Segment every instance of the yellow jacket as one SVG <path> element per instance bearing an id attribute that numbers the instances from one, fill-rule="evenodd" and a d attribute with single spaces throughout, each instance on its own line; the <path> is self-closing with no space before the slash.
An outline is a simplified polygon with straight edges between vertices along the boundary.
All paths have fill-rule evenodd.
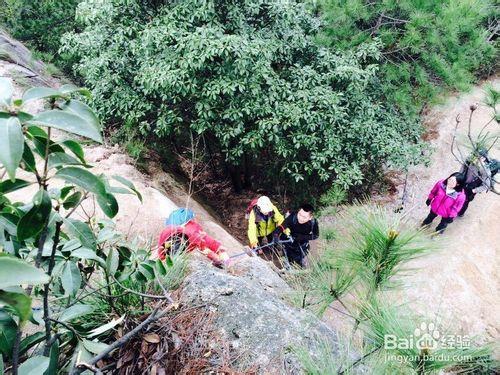
<path id="1" fill-rule="evenodd" d="M 277 226 L 281 225 L 283 223 L 284 219 L 283 215 L 279 211 L 276 206 L 272 205 L 273 210 L 274 214 L 267 219 L 259 218 L 256 214 L 254 209 L 252 209 L 249 215 L 248 228 L 248 237 L 250 245 L 254 246 L 258 244 L 258 237 L 263 237 L 273 233 Z"/>

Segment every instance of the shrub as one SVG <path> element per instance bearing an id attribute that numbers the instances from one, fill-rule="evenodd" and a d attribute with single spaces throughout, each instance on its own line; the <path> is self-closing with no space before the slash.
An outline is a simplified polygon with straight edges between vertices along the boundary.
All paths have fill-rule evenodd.
<path id="1" fill-rule="evenodd" d="M 109 349 L 102 341 L 110 336 L 110 331 L 122 322 L 126 314 L 131 313 L 129 306 L 124 307 L 122 303 L 139 301 L 144 312 L 144 298 L 163 299 L 173 302 L 167 291 L 172 285 L 177 285 L 186 267 L 184 260 L 174 267 L 171 257 L 166 263 L 149 259 L 150 252 L 126 241 L 123 235 L 116 231 L 112 221 L 90 217 L 84 221 L 71 217 L 84 201 L 94 199 L 107 217 L 113 218 L 119 209 L 114 193 L 134 194 L 142 200 L 141 195 L 129 181 L 119 176 L 112 177 L 123 186 L 117 186 L 105 176 L 92 174 L 79 142 L 70 139 L 54 140 L 53 129 L 81 136 L 98 142 L 102 141 L 100 124 L 92 110 L 77 98 L 81 95 L 88 95 L 88 91 L 65 84 L 58 89 L 46 88 L 31 88 L 19 99 L 12 99 L 13 88 L 9 79 L 0 77 L 0 342 L 0 369 L 5 359 L 13 374 L 30 372 L 37 373 L 56 374 L 60 368 L 69 365 L 72 374 L 78 374 L 84 370 L 79 367 L 82 361 L 88 362 L 95 355 Z M 33 185 L 38 188 L 34 196 L 22 201 L 12 201 L 8 194 Z M 26 113 L 27 104 L 35 100 L 45 100 L 49 108 L 37 114 Z M 42 328 L 21 340 L 23 330 L 28 320 Z M 107 304 L 90 304 L 88 297 L 94 294 L 103 295 Z M 31 303 L 36 298 L 44 305 L 41 310 L 32 311 Z M 159 318 L 162 314 L 157 307 L 147 319 Z M 30 350 L 42 342 L 44 348 L 38 351 Z M 102 319 L 85 320 L 91 314 Z M 62 180 L 61 184 L 54 184 L 52 180 Z M 161 293 L 151 295 L 148 290 Z"/>
<path id="2" fill-rule="evenodd" d="M 421 146 L 419 142 L 420 129 L 418 125 L 378 101 L 374 93 L 377 89 L 375 60 L 381 56 L 375 42 L 341 54 L 330 48 L 318 47 L 314 41 L 319 22 L 304 9 L 303 5 L 295 1 L 285 2 L 248 0 L 203 2 L 195 0 L 174 1 L 167 4 L 135 1 L 101 1 L 90 0 L 81 2 L 76 14 L 83 27 L 82 33 L 71 32 L 65 36 L 62 50 L 80 62 L 74 67 L 93 91 L 97 112 L 110 124 L 133 124 L 143 136 L 160 140 L 159 145 L 182 144 L 191 130 L 200 134 L 223 155 L 228 165 L 249 165 L 260 184 L 288 186 L 298 192 L 313 188 L 324 188 L 326 182 L 336 181 L 340 187 L 346 188 L 362 181 L 367 170 L 386 164 L 397 167 L 403 167 L 419 160 Z"/>
<path id="3" fill-rule="evenodd" d="M 45 52 L 44 56 L 46 61 L 63 63 L 62 57 L 54 58 L 58 53 L 61 36 L 75 27 L 74 17 L 76 8 L 80 0 L 41 0 L 37 1 L 23 0 L 0 0 L 0 8 L 2 11 L 0 14 L 0 24 L 4 26 L 16 38 L 26 42 L 40 52 Z"/>

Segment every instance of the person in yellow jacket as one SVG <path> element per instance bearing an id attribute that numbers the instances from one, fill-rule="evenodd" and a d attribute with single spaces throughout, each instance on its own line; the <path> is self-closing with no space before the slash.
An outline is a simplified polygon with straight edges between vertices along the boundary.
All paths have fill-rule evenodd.
<path id="1" fill-rule="evenodd" d="M 273 231 L 284 222 L 284 216 L 280 213 L 278 209 L 270 200 L 267 196 L 260 196 L 257 200 L 253 200 L 247 210 L 248 216 L 248 236 L 250 247 L 252 248 L 272 242 L 273 238 Z"/>

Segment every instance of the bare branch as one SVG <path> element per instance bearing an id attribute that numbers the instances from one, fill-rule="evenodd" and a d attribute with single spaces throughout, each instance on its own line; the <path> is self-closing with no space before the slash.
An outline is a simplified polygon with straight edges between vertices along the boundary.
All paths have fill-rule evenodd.
<path id="1" fill-rule="evenodd" d="M 78 375 L 90 366 L 94 366 L 98 362 L 106 357 L 110 353 L 116 349 L 120 347 L 126 343 L 143 329 L 151 323 L 157 320 L 167 314 L 170 309 L 170 305 L 161 311 L 159 311 L 159 307 L 156 307 L 147 319 L 146 319 L 132 330 L 116 341 L 112 344 L 104 351 L 92 358 L 91 360 L 84 364 L 78 362 L 75 367 L 71 370 L 70 375 Z M 99 371 L 101 370 L 95 369 Z"/>
<path id="2" fill-rule="evenodd" d="M 113 276 L 112 276 L 114 281 L 122 288 L 130 293 L 138 295 L 142 297 L 154 299 L 165 300 L 169 301 L 170 303 L 174 302 L 172 298 L 167 294 L 163 296 L 159 295 L 154 295 L 138 292 L 129 288 L 126 287 L 122 284 Z"/>

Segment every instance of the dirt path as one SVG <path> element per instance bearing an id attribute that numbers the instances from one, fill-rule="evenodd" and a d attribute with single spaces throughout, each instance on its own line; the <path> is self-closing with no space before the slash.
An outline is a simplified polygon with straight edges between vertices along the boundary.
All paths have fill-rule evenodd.
<path id="1" fill-rule="evenodd" d="M 411 276 L 405 279 L 406 289 L 399 294 L 406 300 L 410 300 L 418 312 L 432 319 L 437 315 L 457 329 L 470 335 L 479 335 L 498 340 L 500 331 L 499 259 L 500 243 L 500 196 L 490 193 L 478 195 L 471 204 L 465 216 L 452 223 L 440 239 L 443 243 L 442 250 L 413 262 L 409 266 L 416 269 Z M 466 133 L 470 104 L 478 104 L 480 108 L 474 113 L 472 130 L 477 132 L 491 117 L 491 110 L 481 103 L 484 97 L 484 83 L 467 94 L 450 98 L 445 104 L 434 108 L 426 117 L 427 126 L 437 137 L 431 141 L 431 146 L 435 149 L 429 167 L 420 166 L 411 170 L 408 176 L 406 210 L 417 225 L 424 219 L 428 212 L 425 202 L 428 192 L 436 181 L 460 169 L 460 164 L 455 160 L 450 150 L 456 115 L 460 114 L 461 122 L 459 132 Z M 487 82 L 500 89 L 500 79 L 496 78 Z M 491 152 L 497 160 L 500 156 L 498 147 Z M 402 195 L 402 185 L 398 190 Z"/>

